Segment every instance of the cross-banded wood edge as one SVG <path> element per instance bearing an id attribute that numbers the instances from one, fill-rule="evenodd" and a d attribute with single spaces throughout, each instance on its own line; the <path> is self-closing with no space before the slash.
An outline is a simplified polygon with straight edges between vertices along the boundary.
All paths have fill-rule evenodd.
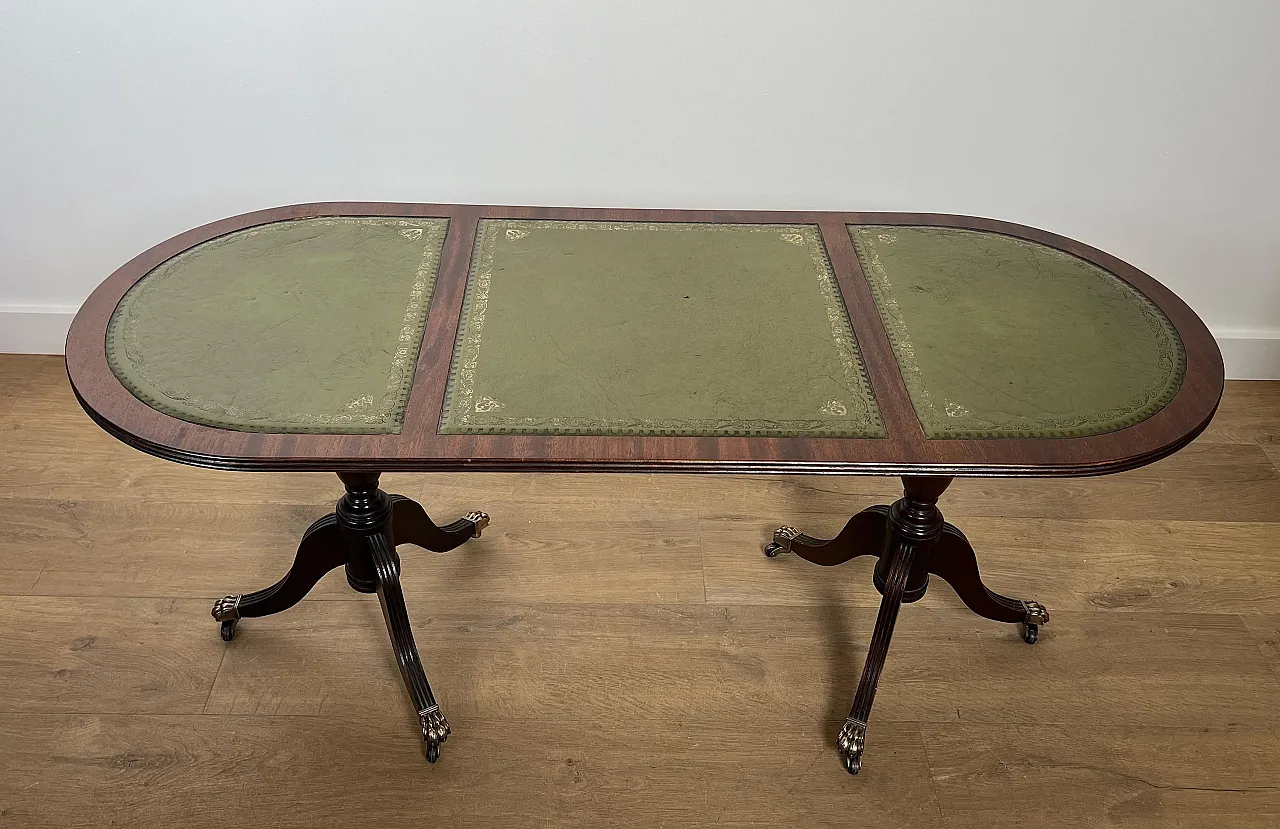
<path id="1" fill-rule="evenodd" d="M 524 207 L 356 202 L 331 202 L 288 206 L 249 213 L 204 225 L 164 241 L 120 267 L 90 295 L 71 325 L 66 348 L 67 372 L 82 407 L 102 428 L 136 449 L 171 460 L 206 467 L 267 471 L 298 470 L 518 470 L 1009 476 L 1073 476 L 1109 473 L 1144 465 L 1180 449 L 1206 427 L 1222 395 L 1224 372 L 1217 344 L 1199 317 L 1171 291 L 1133 266 L 1088 245 L 1045 231 L 992 219 L 925 213 L 722 211 Z M 440 435 L 437 431 L 478 222 L 488 218 L 676 222 L 794 223 L 819 225 L 887 431 L 883 439 L 621 436 Z M 402 431 L 394 435 L 269 434 L 226 430 L 185 422 L 149 408 L 120 384 L 106 361 L 105 341 L 108 319 L 129 287 L 162 262 L 194 246 L 227 233 L 270 222 L 335 215 L 449 218 L 449 226 Z M 1186 348 L 1187 366 L 1181 389 L 1170 404 L 1143 422 L 1112 433 L 1065 439 L 925 439 L 845 224 L 928 225 L 986 230 L 1044 244 L 1086 259 L 1120 277 L 1151 299 L 1172 321 Z M 785 321 L 779 319 L 775 336 L 786 336 Z"/>

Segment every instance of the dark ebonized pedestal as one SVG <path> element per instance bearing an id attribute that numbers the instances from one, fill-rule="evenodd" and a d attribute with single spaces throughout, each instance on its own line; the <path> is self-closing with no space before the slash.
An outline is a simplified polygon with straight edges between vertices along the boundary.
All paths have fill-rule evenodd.
<path id="1" fill-rule="evenodd" d="M 329 571 L 344 565 L 349 586 L 362 593 L 377 593 L 399 666 L 419 719 L 426 759 L 434 763 L 451 730 L 428 683 L 413 637 L 400 583 L 400 560 L 395 546 L 410 543 L 438 553 L 448 551 L 479 535 L 489 522 L 487 514 L 475 511 L 444 527 L 437 526 L 418 503 L 403 496 L 387 494 L 378 488 L 378 473 L 338 473 L 347 490 L 334 512 L 314 522 L 304 534 L 291 569 L 278 583 L 253 593 L 228 596 L 215 602 L 211 615 L 220 622 L 222 639 L 233 640 L 239 620 L 275 614 L 296 605 Z"/>
<path id="2" fill-rule="evenodd" d="M 863 671 L 851 709 L 836 744 L 848 772 L 857 774 L 861 766 L 868 720 L 900 607 L 924 597 L 932 574 L 948 582 L 971 611 L 990 620 L 1021 624 L 1025 642 L 1035 644 L 1040 626 L 1048 622 L 1048 614 L 1040 603 L 1007 598 L 988 589 L 982 582 L 974 550 L 959 529 L 945 522 L 936 502 L 951 482 L 951 477 L 904 477 L 904 497 L 890 506 L 876 505 L 856 514 L 833 540 L 816 539 L 784 525 L 764 550 L 769 558 L 790 551 L 807 561 L 831 567 L 867 554 L 879 557 L 872 579 L 882 598 Z"/>

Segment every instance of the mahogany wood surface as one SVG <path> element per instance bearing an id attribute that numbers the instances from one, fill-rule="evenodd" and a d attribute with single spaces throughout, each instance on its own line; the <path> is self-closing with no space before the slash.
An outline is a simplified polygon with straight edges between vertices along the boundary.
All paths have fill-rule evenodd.
<path id="1" fill-rule="evenodd" d="M 164 241 L 122 266 L 92 293 L 71 325 L 66 348 L 67 372 L 81 405 L 100 426 L 129 445 L 159 457 L 199 466 L 260 471 L 520 470 L 1009 476 L 1076 476 L 1115 472 L 1144 465 L 1178 450 L 1206 428 L 1222 395 L 1224 372 L 1217 344 L 1199 317 L 1169 289 L 1131 265 L 1088 245 L 1048 232 L 998 220 L 928 213 L 720 211 L 567 208 L 349 202 L 329 202 L 288 206 L 249 213 L 204 225 Z M 440 435 L 437 428 L 479 219 L 489 218 L 675 222 L 800 223 L 819 225 L 887 430 L 886 439 L 620 436 Z M 121 385 L 108 365 L 105 351 L 106 325 L 125 291 L 159 264 L 200 243 L 247 227 L 286 220 L 339 215 L 450 218 L 450 223 L 402 432 L 394 435 L 269 434 L 234 431 L 185 422 L 149 408 Z M 1169 405 L 1141 423 L 1104 435 L 1062 439 L 925 439 L 845 224 L 927 225 L 985 230 L 1045 244 L 1090 261 L 1129 283 L 1156 304 L 1176 327 L 1186 349 L 1187 365 L 1182 387 Z M 787 336 L 781 322 L 775 336 Z"/>

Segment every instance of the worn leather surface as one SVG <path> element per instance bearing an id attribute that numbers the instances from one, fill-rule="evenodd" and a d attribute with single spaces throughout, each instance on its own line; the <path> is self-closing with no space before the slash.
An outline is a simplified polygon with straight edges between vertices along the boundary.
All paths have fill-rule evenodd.
<path id="1" fill-rule="evenodd" d="M 884 436 L 884 432 L 818 230 L 811 225 L 734 225 L 490 220 L 480 225 L 441 429 L 445 433 L 468 433 Z"/>
<path id="2" fill-rule="evenodd" d="M 268 432 L 391 433 L 400 429 L 448 220 L 340 217 L 274 223 L 220 237 L 168 260 L 138 282 L 123 298 L 109 324 L 106 346 L 110 366 L 126 387 L 149 406 L 185 420 L 231 429 Z"/>
<path id="3" fill-rule="evenodd" d="M 630 434 L 883 437 L 884 430 L 820 235 L 815 226 L 490 220 L 480 222 L 442 419 L 444 433 Z M 150 406 L 180 418 L 224 428 L 268 432 L 387 433 L 400 430 L 448 221 L 443 219 L 336 217 L 273 223 L 219 237 L 161 264 L 129 290 L 109 322 L 106 346 L 109 363 L 124 385 Z M 1175 329 L 1154 305 L 1119 278 L 1075 256 L 1000 234 L 936 227 L 850 226 L 851 234 L 920 420 L 928 437 L 1071 437 L 1114 431 L 1148 418 L 1172 399 L 1182 382 L 1186 358 Z"/>
<path id="4" fill-rule="evenodd" d="M 924 431 L 930 438 L 999 437 L 1072 437 L 1111 432 L 1142 421 L 1168 404 L 1179 390 L 1185 369 L 1185 351 L 1174 327 L 1152 303 L 1119 278 L 1082 259 L 1042 245 L 994 233 L 937 227 L 850 226 L 850 231 Z"/>

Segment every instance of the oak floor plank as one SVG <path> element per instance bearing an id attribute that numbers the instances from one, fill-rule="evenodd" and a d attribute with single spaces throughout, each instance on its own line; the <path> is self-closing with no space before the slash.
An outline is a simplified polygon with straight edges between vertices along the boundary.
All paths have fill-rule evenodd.
<path id="1" fill-rule="evenodd" d="M 1215 612 L 1246 613 L 1280 611 L 1280 584 L 1272 551 L 1280 548 L 1280 523 L 1266 522 L 1020 519 L 979 518 L 966 522 L 966 534 L 977 550 L 980 564 L 993 583 L 1028 588 L 1036 599 L 1062 609 L 1083 609 L 1197 612 L 1212 608 Z"/>
<path id="2" fill-rule="evenodd" d="M 29 593 L 40 576 L 46 560 L 45 539 L 38 539 L 37 543 L 20 545 L 16 543 L 16 536 L 19 531 L 15 528 L 12 534 L 0 532 L 0 595 L 20 595 Z M 0 499 L 0 513 L 12 513 L 13 505 Z M 21 522 L 26 517 L 19 514 Z"/>
<path id="3" fill-rule="evenodd" d="M 54 361 L 60 362 L 59 358 L 52 358 L 27 355 L 12 355 L 0 354 L 0 419 L 10 412 L 18 399 L 27 396 L 27 390 L 34 378 L 47 375 Z"/>
<path id="4" fill-rule="evenodd" d="M 1228 381 L 1219 408 L 1209 426 L 1198 440 L 1204 442 L 1280 444 L 1280 419 L 1277 415 L 1280 410 L 1280 382 Z"/>
<path id="5" fill-rule="evenodd" d="M 0 536 L 0 584 L 5 584 L 6 574 L 33 570 L 28 586 L 10 591 L 17 594 L 120 597 L 205 597 L 226 593 L 240 578 L 263 587 L 282 576 L 291 563 L 301 533 L 314 518 L 329 509 L 324 505 L 280 505 L 192 504 L 169 501 L 81 501 L 33 499 L 0 499 L 0 504 L 10 518 L 7 532 Z"/>
<path id="6" fill-rule="evenodd" d="M 1280 674 L 1280 612 L 1243 616 L 1244 623 L 1258 645 L 1262 654 L 1279 676 Z"/>
<path id="7" fill-rule="evenodd" d="M 1167 728 L 1116 726 L 1098 730 L 1083 722 L 1072 725 L 978 725 L 921 723 L 921 727 L 946 825 L 953 827 L 990 827 L 1017 813 L 1019 825 L 1065 827 L 1275 827 L 1280 821 L 1280 731 L 1273 729 Z"/>
<path id="8" fill-rule="evenodd" d="M 155 712 L 196 714 L 202 711 L 224 652 L 220 641 L 199 617 L 208 618 L 207 603 L 172 599 L 117 599 L 13 597 L 0 654 L 0 712 L 54 712 L 99 713 Z"/>
<path id="9" fill-rule="evenodd" d="M 1267 444 L 1262 447 L 1264 452 L 1272 463 L 1275 468 L 1280 469 L 1280 444 Z"/>
<path id="10" fill-rule="evenodd" d="M 443 707 L 456 726 L 467 718 L 508 718 L 533 713 L 544 722 L 606 715 L 724 722 L 728 728 L 753 723 L 764 709 L 800 727 L 841 719 L 851 701 L 875 613 L 869 609 L 836 607 L 766 608 L 691 605 L 668 610 L 631 605 L 481 606 L 447 607 L 411 595 L 409 608 L 418 644 Z M 1222 614 L 1061 613 L 1045 629 L 1039 646 L 1025 646 L 1013 626 L 984 622 L 965 612 L 912 607 L 903 612 L 876 706 L 876 715 L 900 721 L 1071 722 L 1230 725 L 1246 722 L 1280 726 L 1280 679 L 1267 667 L 1239 617 Z M 312 602 L 275 617 L 246 621 L 224 660 L 206 710 L 211 713 L 323 714 L 377 701 L 391 709 L 407 707 L 375 602 Z M 1027 686 L 1034 686 L 1037 707 L 1025 710 L 1017 702 Z"/>
<path id="11" fill-rule="evenodd" d="M 407 731 L 381 717 L 111 716 L 38 715 L 18 718 L 0 715 L 0 737 L 10 750 L 0 757 L 0 820 L 24 827 L 104 826 L 159 827 L 217 825 L 312 829 L 318 826 L 705 826 L 847 826 L 852 807 L 870 825 L 889 827 L 940 827 L 920 735 L 914 723 L 883 723 L 885 768 L 853 778 L 838 769 L 826 746 L 809 735 L 766 726 L 742 735 L 700 722 L 672 731 L 666 723 L 616 720 L 550 728 L 536 720 L 491 720 L 471 722 L 466 739 L 447 742 L 440 763 L 427 765 Z M 54 781 L 76 793 L 72 798 L 54 789 Z M 760 751 L 761 732 L 768 732 L 768 749 Z"/>
<path id="12" fill-rule="evenodd" d="M 17 599 L 11 596 L 0 595 L 0 636 L 5 633 L 8 625 L 13 616 Z"/>

